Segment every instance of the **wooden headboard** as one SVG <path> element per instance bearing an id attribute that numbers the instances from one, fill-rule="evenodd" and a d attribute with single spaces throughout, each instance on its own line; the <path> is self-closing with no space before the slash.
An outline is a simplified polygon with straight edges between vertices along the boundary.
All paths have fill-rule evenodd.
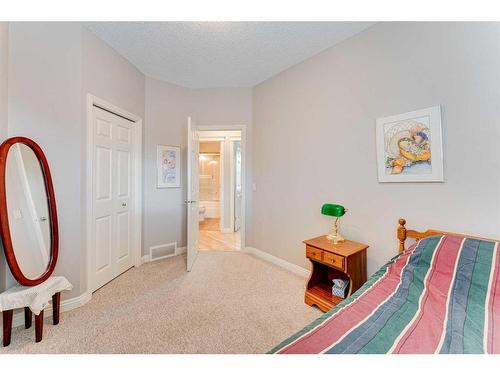
<path id="1" fill-rule="evenodd" d="M 499 242 L 499 240 L 491 239 L 465 234 L 441 231 L 432 229 L 427 230 L 424 232 L 420 232 L 415 230 L 407 229 L 405 228 L 406 220 L 403 218 L 399 218 L 399 225 L 397 229 L 397 237 L 399 241 L 399 253 L 403 252 L 405 249 L 405 242 L 407 238 L 411 238 L 419 240 L 428 237 L 438 235 L 452 235 L 485 240 Z"/>

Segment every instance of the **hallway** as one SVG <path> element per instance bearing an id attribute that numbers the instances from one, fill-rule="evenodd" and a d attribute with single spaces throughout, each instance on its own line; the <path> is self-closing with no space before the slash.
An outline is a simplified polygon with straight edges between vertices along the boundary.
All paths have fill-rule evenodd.
<path id="1" fill-rule="evenodd" d="M 220 233 L 220 219 L 211 218 L 207 218 L 199 223 L 199 249 L 202 251 L 212 250 L 221 251 L 237 251 L 241 250 L 241 240 L 240 231 L 232 233 Z"/>

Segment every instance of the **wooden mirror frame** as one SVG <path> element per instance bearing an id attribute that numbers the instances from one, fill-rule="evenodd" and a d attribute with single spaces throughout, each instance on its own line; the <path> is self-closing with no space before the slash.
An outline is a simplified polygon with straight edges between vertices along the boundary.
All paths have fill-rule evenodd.
<path id="1" fill-rule="evenodd" d="M 48 279 L 53 272 L 57 262 L 58 254 L 58 225 L 55 198 L 52 180 L 48 163 L 42 150 L 38 144 L 29 138 L 23 137 L 12 137 L 3 142 L 0 146 L 0 234 L 2 239 L 4 251 L 7 263 L 13 276 L 21 285 L 28 286 L 34 286 L 40 284 Z M 6 180 L 7 158 L 10 147 L 17 143 L 21 143 L 27 146 L 33 151 L 39 162 L 44 179 L 47 196 L 47 202 L 49 214 L 51 241 L 51 249 L 49 263 L 44 273 L 39 277 L 35 279 L 28 279 L 22 272 L 16 259 L 10 232 L 6 190 Z"/>

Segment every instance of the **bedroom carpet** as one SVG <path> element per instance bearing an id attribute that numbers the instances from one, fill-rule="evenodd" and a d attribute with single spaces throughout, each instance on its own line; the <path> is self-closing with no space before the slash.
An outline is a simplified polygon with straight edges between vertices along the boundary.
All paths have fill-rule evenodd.
<path id="1" fill-rule="evenodd" d="M 321 315 L 318 309 L 306 306 L 303 301 L 304 279 L 276 266 L 247 254 L 239 252 L 200 252 L 196 264 L 190 273 L 185 272 L 185 255 L 145 264 L 138 268 L 133 268 L 94 293 L 92 300 L 82 307 L 61 314 L 61 323 L 57 326 L 52 326 L 51 317 L 46 315 L 43 342 L 34 343 L 34 325 L 26 331 L 23 327 L 13 328 L 11 346 L 0 349 L 0 354 L 15 353 L 263 353 Z"/>

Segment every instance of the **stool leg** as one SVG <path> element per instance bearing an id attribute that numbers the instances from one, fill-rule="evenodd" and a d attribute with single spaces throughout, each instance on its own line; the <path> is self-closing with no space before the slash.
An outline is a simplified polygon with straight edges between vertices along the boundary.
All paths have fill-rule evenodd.
<path id="1" fill-rule="evenodd" d="M 42 341 L 43 329 L 43 324 L 44 312 L 43 310 L 37 315 L 35 315 L 35 334 L 36 342 L 38 342 Z"/>
<path id="2" fill-rule="evenodd" d="M 59 323 L 60 307 L 60 291 L 52 296 L 53 317 L 53 324 L 56 325 Z"/>
<path id="3" fill-rule="evenodd" d="M 3 311 L 3 346 L 5 347 L 9 345 L 10 345 L 11 337 L 12 324 L 13 314 L 13 310 L 6 310 L 8 311 Z"/>
<path id="4" fill-rule="evenodd" d="M 24 309 L 25 323 L 25 329 L 29 329 L 32 325 L 32 313 L 29 307 L 25 307 Z"/>

